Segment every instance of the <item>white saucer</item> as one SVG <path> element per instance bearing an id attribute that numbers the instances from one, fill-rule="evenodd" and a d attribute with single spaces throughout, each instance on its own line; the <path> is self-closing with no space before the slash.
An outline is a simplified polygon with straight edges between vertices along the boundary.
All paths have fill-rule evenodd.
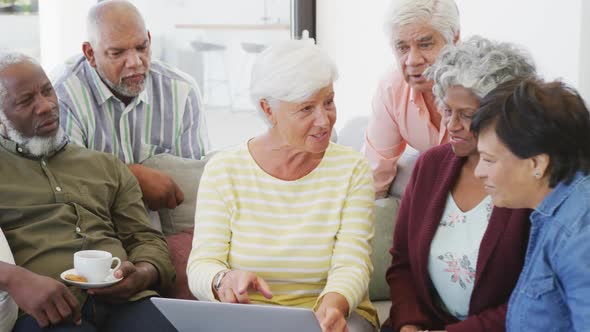
<path id="1" fill-rule="evenodd" d="M 60 278 L 68 284 L 77 286 L 83 289 L 98 288 L 103 288 L 117 283 L 124 278 L 118 278 L 118 279 L 113 276 L 113 269 L 110 270 L 110 273 L 104 281 L 100 282 L 82 282 L 65 279 L 65 275 L 70 274 L 77 274 L 75 269 L 68 269 L 60 274 Z"/>

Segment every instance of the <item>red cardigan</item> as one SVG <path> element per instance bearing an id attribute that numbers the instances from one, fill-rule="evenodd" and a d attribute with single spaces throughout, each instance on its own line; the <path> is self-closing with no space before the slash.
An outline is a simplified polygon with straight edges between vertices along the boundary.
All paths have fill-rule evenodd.
<path id="1" fill-rule="evenodd" d="M 404 325 L 413 324 L 421 326 L 425 329 L 454 331 L 505 331 L 505 320 L 507 305 L 511 292 L 515 286 L 523 264 L 529 231 L 529 215 L 532 210 L 494 208 L 480 246 L 477 263 L 474 285 L 469 307 L 469 316 L 465 321 L 460 321 L 439 308 L 433 301 L 434 288 L 429 277 L 428 260 L 430 245 L 441 219 L 447 198 L 452 187 L 457 180 L 466 158 L 459 158 L 453 152 L 449 143 L 431 149 L 421 155 L 416 164 L 401 203 L 394 235 L 393 248 L 389 251 L 392 255 L 392 264 L 387 272 L 387 280 L 389 284 L 392 303 L 388 324 L 396 332 Z"/>

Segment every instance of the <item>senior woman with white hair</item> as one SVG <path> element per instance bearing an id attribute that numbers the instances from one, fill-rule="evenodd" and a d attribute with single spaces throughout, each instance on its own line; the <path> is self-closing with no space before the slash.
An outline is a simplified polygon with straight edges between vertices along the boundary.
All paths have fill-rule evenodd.
<path id="1" fill-rule="evenodd" d="M 507 301 L 516 283 L 523 264 L 529 228 L 527 221 L 530 210 L 513 210 L 494 207 L 481 182 L 473 174 L 479 158 L 476 136 L 470 132 L 471 119 L 477 112 L 480 101 L 488 92 L 504 82 L 534 75 L 535 71 L 531 59 L 512 44 L 492 42 L 477 36 L 467 41 L 445 48 L 437 61 L 426 73 L 434 80 L 434 92 L 441 105 L 443 122 L 450 136 L 450 142 L 426 151 L 418 160 L 401 203 L 391 251 L 393 258 L 387 275 L 392 303 L 389 319 L 383 331 L 412 332 L 429 329 L 459 332 L 504 332 Z"/>
<path id="2" fill-rule="evenodd" d="M 323 331 L 375 331 L 378 324 L 376 312 L 369 300 L 367 289 L 373 268 L 370 258 L 371 248 L 369 242 L 373 235 L 373 184 L 369 167 L 362 155 L 348 148 L 330 142 L 330 136 L 336 117 L 333 83 L 337 76 L 336 67 L 323 51 L 308 40 L 282 42 L 267 49 L 259 55 L 252 71 L 251 95 L 271 126 L 265 133 L 228 152 L 219 153 L 207 164 L 199 186 L 193 245 L 187 268 L 190 289 L 199 300 L 239 303 L 258 303 L 313 308 Z"/>
<path id="3" fill-rule="evenodd" d="M 432 81 L 424 75 L 424 71 L 434 63 L 441 49 L 446 45 L 456 43 L 459 38 L 459 13 L 454 0 L 393 0 L 388 11 L 385 27 L 388 38 L 398 65 L 398 69 L 388 70 L 380 82 L 372 102 L 372 112 L 365 135 L 364 150 L 373 172 L 376 198 L 385 197 L 396 174 L 396 165 L 407 144 L 420 151 L 445 143 L 448 139 L 446 131 L 432 91 Z"/>

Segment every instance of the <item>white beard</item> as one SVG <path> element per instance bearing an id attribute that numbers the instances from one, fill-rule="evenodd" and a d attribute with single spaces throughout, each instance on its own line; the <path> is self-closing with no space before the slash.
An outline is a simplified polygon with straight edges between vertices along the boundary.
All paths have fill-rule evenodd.
<path id="1" fill-rule="evenodd" d="M 32 155 L 36 157 L 43 157 L 53 152 L 63 143 L 65 136 L 65 132 L 60 126 L 56 134 L 51 137 L 40 137 L 36 136 L 29 138 L 24 137 L 20 132 L 18 132 L 6 117 L 4 113 L 0 110 L 0 125 L 3 130 L 0 130 L 0 135 L 5 137 L 23 147 Z"/>
<path id="2" fill-rule="evenodd" d="M 134 98 L 138 96 L 145 88 L 147 78 L 147 74 L 144 78 L 144 81 L 136 86 L 135 89 L 131 89 L 123 84 L 121 81 L 119 84 L 115 84 L 106 78 L 106 76 L 97 66 L 97 72 L 104 83 L 112 90 L 121 95 L 125 97 Z"/>

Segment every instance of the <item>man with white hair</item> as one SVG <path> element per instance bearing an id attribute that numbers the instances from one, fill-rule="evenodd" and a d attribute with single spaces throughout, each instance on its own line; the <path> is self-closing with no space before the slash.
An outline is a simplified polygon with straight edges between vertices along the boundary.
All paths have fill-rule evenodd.
<path id="1" fill-rule="evenodd" d="M 57 97 L 50 82 L 42 68 L 33 59 L 18 53 L 0 53 L 0 168 L 0 225 L 14 256 L 15 265 L 0 261 L 0 291 L 6 292 L 22 310 L 13 331 L 126 331 L 134 329 L 145 331 L 175 331 L 148 299 L 159 294 L 155 291 L 169 287 L 174 280 L 174 271 L 163 235 L 150 227 L 137 182 L 131 172 L 114 156 L 89 150 L 69 143 L 59 124 L 60 118 Z M 87 249 L 105 250 L 124 261 L 114 273 L 114 277 L 123 279 L 112 286 L 83 292 L 78 288 L 65 286 L 60 280 L 60 274 L 72 267 L 74 252 Z"/>
<path id="2" fill-rule="evenodd" d="M 397 172 L 397 162 L 408 145 L 421 152 L 448 141 L 448 135 L 444 125 L 432 91 L 432 82 L 424 75 L 424 71 L 433 64 L 442 48 L 446 45 L 456 43 L 460 37 L 459 12 L 454 0 L 392 0 L 384 26 L 398 67 L 392 70 L 388 70 L 381 80 L 373 98 L 372 111 L 364 138 L 364 151 L 372 169 L 375 187 L 376 198 L 386 197 Z"/>
<path id="3" fill-rule="evenodd" d="M 54 83 L 59 100 L 63 127 L 73 143 L 92 149 L 113 154 L 125 163 L 136 177 L 142 190 L 144 200 L 150 209 L 174 208 L 184 200 L 183 193 L 170 177 L 159 171 L 140 165 L 143 161 L 157 154 L 166 153 L 185 158 L 200 159 L 209 147 L 204 115 L 199 90 L 194 80 L 186 74 L 151 58 L 151 36 L 138 9 L 126 1 L 111 0 L 99 3 L 90 9 L 87 20 L 88 40 L 82 44 L 83 54 Z"/>

